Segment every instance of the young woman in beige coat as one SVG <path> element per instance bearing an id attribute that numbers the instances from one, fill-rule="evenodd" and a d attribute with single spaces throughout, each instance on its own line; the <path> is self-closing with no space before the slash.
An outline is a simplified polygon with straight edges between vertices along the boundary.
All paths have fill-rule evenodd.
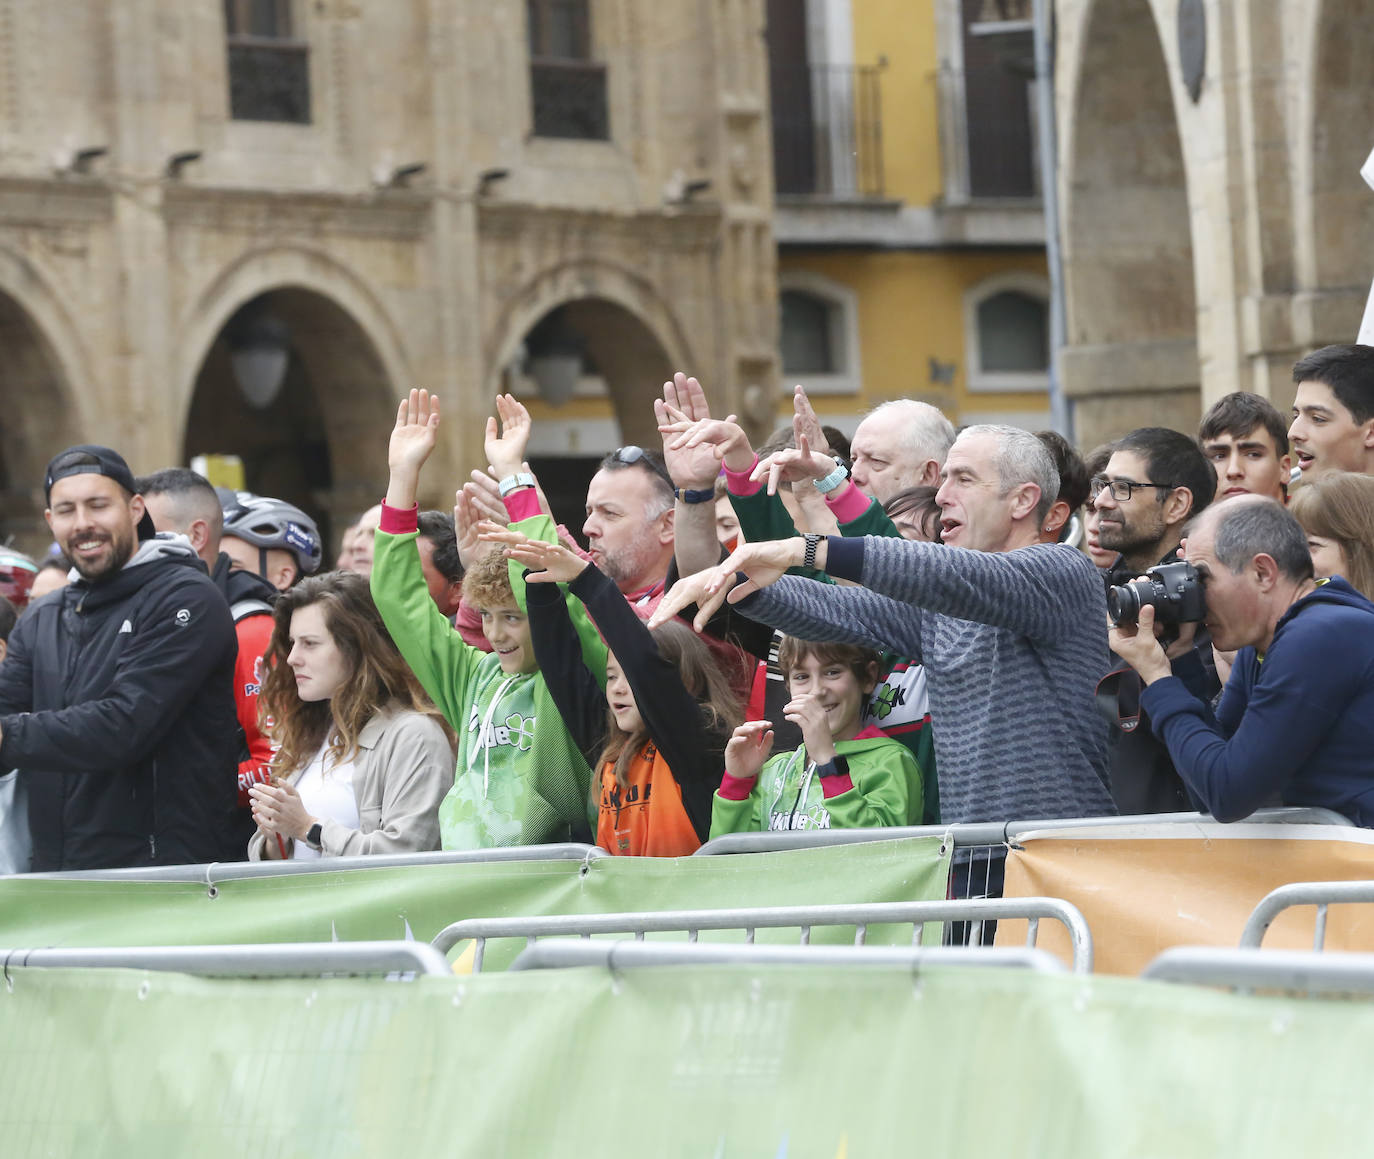
<path id="1" fill-rule="evenodd" d="M 277 750 L 273 761 L 274 783 L 250 789 L 257 832 L 248 845 L 251 860 L 409 852 L 439 848 L 438 806 L 452 785 L 455 768 L 451 734 L 396 649 L 374 605 L 366 579 L 352 573 L 337 572 L 307 579 L 282 594 L 274 608 L 274 630 L 263 664 L 261 710 Z"/>

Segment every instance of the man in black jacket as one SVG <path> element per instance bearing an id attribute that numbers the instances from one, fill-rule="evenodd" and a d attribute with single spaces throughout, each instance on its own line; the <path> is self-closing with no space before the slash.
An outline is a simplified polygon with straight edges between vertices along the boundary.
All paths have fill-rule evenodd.
<path id="1" fill-rule="evenodd" d="M 237 644 L 229 609 L 191 548 L 177 539 L 158 539 L 126 462 L 109 448 L 85 445 L 67 449 L 51 460 L 45 478 L 48 525 L 79 576 L 73 583 L 32 605 L 11 636 L 9 655 L 0 670 L 0 768 L 21 767 L 28 785 L 35 871 L 204 862 L 224 858 L 234 803 L 238 739 L 231 685 Z"/>
<path id="2" fill-rule="evenodd" d="M 262 729 L 258 712 L 264 660 L 273 629 L 272 609 L 279 592 L 257 572 L 234 566 L 231 557 L 221 550 L 223 515 L 219 493 L 208 480 L 188 468 L 170 467 L 136 479 L 136 486 L 157 531 L 184 535 L 207 568 L 213 583 L 229 605 L 238 644 L 233 691 L 241 738 L 237 783 L 238 801 L 234 830 L 224 860 L 243 860 L 257 826 L 252 818 L 249 791 L 254 784 L 267 783 L 273 753 L 270 739 Z"/>
<path id="3" fill-rule="evenodd" d="M 1101 547 L 1121 552 L 1117 563 L 1105 574 L 1108 587 L 1128 583 L 1156 564 L 1175 562 L 1185 523 L 1212 503 L 1218 478 L 1198 444 L 1182 433 L 1165 428 L 1141 428 L 1127 434 L 1115 446 L 1103 474 L 1090 481 L 1091 499 L 1096 502 Z M 1115 727 L 1110 730 L 1110 790 L 1121 814 L 1187 811 L 1194 806 L 1163 742 L 1156 737 L 1140 707 L 1142 684 L 1135 670 L 1124 664 L 1099 684 L 1099 706 Z M 1211 700 L 1220 689 L 1209 636 L 1203 626 L 1188 624 L 1167 652 L 1175 672 L 1201 700 Z"/>

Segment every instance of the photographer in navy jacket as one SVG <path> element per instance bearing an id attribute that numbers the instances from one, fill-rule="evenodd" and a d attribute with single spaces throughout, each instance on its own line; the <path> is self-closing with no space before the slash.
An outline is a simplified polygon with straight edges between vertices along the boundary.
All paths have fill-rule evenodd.
<path id="1" fill-rule="evenodd" d="M 1138 626 L 1111 629 L 1111 648 L 1135 668 L 1147 686 L 1141 698 L 1157 735 L 1166 743 L 1178 771 L 1199 803 L 1221 821 L 1241 820 L 1262 805 L 1276 803 L 1330 808 L 1369 828 L 1374 823 L 1374 605 L 1339 577 L 1317 584 L 1304 533 L 1293 516 L 1272 499 L 1246 495 L 1207 510 L 1193 522 L 1183 543 L 1184 558 L 1199 572 L 1207 607 L 1205 623 L 1217 648 L 1240 651 L 1215 715 L 1175 677 L 1154 633 L 1154 608 L 1143 607 Z"/>

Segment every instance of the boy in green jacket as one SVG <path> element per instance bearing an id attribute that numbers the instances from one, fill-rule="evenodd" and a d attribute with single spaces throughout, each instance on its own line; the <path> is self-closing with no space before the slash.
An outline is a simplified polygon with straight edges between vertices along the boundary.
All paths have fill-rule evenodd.
<path id="1" fill-rule="evenodd" d="M 714 799 L 710 836 L 747 831 L 920 825 L 924 807 L 921 771 L 909 750 L 874 727 L 861 725 L 866 698 L 872 694 L 878 678 L 879 658 L 875 652 L 848 644 L 807 642 L 786 636 L 778 654 L 792 696 L 784 715 L 800 727 L 805 741 L 797 751 L 769 758 L 773 740 L 770 721 L 749 721 L 736 730 L 725 752 L 726 772 Z"/>
<path id="2" fill-rule="evenodd" d="M 565 727 L 536 664 L 523 603 L 523 568 L 510 566 L 498 552 L 475 561 L 464 578 L 464 597 L 481 612 L 483 633 L 494 648 L 489 654 L 467 644 L 430 598 L 416 544 L 418 510 L 415 499 L 419 470 L 437 443 L 438 399 L 414 390 L 401 404 L 389 451 L 390 481 L 376 538 L 371 584 L 374 600 L 400 652 L 459 737 L 456 781 L 439 809 L 442 848 L 459 850 L 590 839 L 590 771 Z M 487 453 L 495 471 L 520 474 L 529 415 L 512 400 L 499 400 L 506 438 L 496 438 L 494 422 L 488 424 Z M 532 514 L 513 525 L 531 538 L 554 542 L 557 533 L 548 515 Z M 573 617 L 586 651 L 605 649 L 579 601 Z M 534 488 L 523 480 L 518 488 L 502 487 L 510 507 Z M 470 510 L 459 522 L 471 522 Z"/>

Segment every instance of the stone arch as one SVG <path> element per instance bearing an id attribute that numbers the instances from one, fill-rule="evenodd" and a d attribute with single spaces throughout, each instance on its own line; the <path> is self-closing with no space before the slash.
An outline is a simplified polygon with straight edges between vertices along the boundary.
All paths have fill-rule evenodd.
<path id="1" fill-rule="evenodd" d="M 1187 430 L 1196 424 L 1200 406 L 1195 279 L 1187 173 L 1179 132 L 1176 96 L 1156 20 L 1148 0 L 1099 0 L 1086 8 L 1078 38 L 1080 49 L 1069 91 L 1071 99 L 1062 186 L 1064 193 L 1063 238 L 1067 341 L 1062 360 L 1065 391 L 1076 400 L 1076 422 L 1081 442 L 1089 446 L 1137 426 L 1162 423 Z"/>
<path id="2" fill-rule="evenodd" d="M 1374 59 L 1374 29 L 1360 0 L 1322 0 L 1313 6 L 1301 68 L 1299 138 L 1295 160 L 1298 176 L 1295 221 L 1299 281 L 1310 308 L 1305 322 L 1300 314 L 1295 339 L 1304 346 L 1353 341 L 1374 270 L 1374 194 L 1358 175 L 1372 144 L 1369 113 L 1374 86 L 1369 65 Z"/>
<path id="3" fill-rule="evenodd" d="M 29 260 L 0 247 L 0 349 L 4 355 L 4 374 L 0 378 L 0 482 L 0 543 L 12 536 L 22 549 L 40 552 L 50 540 L 43 521 L 43 470 L 48 460 L 61 448 L 90 438 L 84 412 L 86 392 L 73 389 L 76 383 L 90 383 L 87 357 L 60 297 L 52 291 L 47 280 Z"/>
<path id="4" fill-rule="evenodd" d="M 338 523 L 375 502 L 386 486 L 385 433 L 392 423 L 399 384 L 413 381 L 398 330 L 367 286 L 333 258 L 311 250 L 275 248 L 246 255 L 217 278 L 195 305 L 177 354 L 178 382 L 182 384 L 182 457 L 211 452 L 236 453 L 245 459 L 247 486 L 297 503 L 320 520 L 327 542 Z M 254 412 L 238 390 L 231 365 L 229 331 L 248 311 L 265 313 L 285 326 L 291 352 L 281 393 L 266 409 Z"/>
<path id="5" fill-rule="evenodd" d="M 648 280 L 618 265 L 597 260 L 561 263 L 540 273 L 511 298 L 495 327 L 485 351 L 487 396 L 502 390 L 502 379 L 532 328 L 554 310 L 562 308 L 586 341 L 588 354 L 602 372 L 620 429 L 622 442 L 654 446 L 658 438 L 651 405 L 663 382 L 677 369 L 691 370 L 699 365 L 675 314 Z"/>

